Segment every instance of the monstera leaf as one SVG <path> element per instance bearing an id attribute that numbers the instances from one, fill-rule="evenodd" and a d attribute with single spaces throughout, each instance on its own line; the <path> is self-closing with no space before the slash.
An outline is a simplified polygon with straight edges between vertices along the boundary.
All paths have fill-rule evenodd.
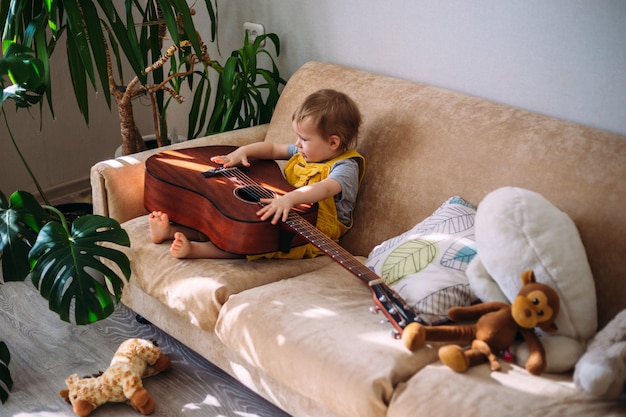
<path id="1" fill-rule="evenodd" d="M 43 297 L 49 301 L 49 309 L 59 314 L 62 320 L 69 322 L 73 300 L 74 317 L 76 324 L 88 324 L 107 317 L 111 314 L 120 298 L 124 282 L 117 274 L 103 263 L 100 258 L 106 258 L 117 264 L 126 278 L 130 279 L 130 261 L 124 253 L 100 244 L 106 242 L 129 247 L 130 242 L 127 234 L 115 220 L 100 215 L 86 215 L 78 218 L 73 222 L 70 235 L 64 222 L 49 222 L 41 230 L 29 255 L 32 268 L 31 279 Z M 113 293 L 107 288 L 108 283 Z M 98 273 L 102 274 L 104 281 Z"/>
<path id="2" fill-rule="evenodd" d="M 4 281 L 23 281 L 30 271 L 28 256 L 29 252 L 37 237 L 37 233 L 45 223 L 50 220 L 49 214 L 44 210 L 30 193 L 19 191 L 12 194 L 8 201 L 0 190 L 0 259 L 2 263 L 2 272 Z"/>

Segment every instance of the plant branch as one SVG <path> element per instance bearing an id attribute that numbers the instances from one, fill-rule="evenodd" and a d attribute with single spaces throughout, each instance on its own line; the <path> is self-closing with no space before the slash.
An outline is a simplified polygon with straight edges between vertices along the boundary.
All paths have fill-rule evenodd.
<path id="1" fill-rule="evenodd" d="M 156 98 L 154 94 L 149 93 L 149 99 L 150 97 L 153 119 L 153 126 L 155 133 L 155 139 L 156 137 L 158 147 L 164 146 L 164 142 L 162 137 L 160 133 L 159 124 L 160 115 L 158 111 L 158 107 L 156 102 Z"/>
<path id="2" fill-rule="evenodd" d="M 167 78 L 157 85 L 148 85 L 144 86 L 145 90 L 149 96 L 151 101 L 154 129 L 158 147 L 162 147 L 165 143 L 160 132 L 159 125 L 159 121 L 161 117 L 159 113 L 155 95 L 159 91 L 165 91 L 174 99 L 179 103 L 184 102 L 185 98 L 166 85 L 172 80 L 176 78 L 183 78 L 189 75 L 193 74 L 195 64 L 198 60 L 197 55 L 194 54 L 189 57 L 189 67 L 187 71 L 181 72 L 177 72 L 170 74 Z M 168 48 L 165 54 L 161 56 L 158 60 L 144 70 L 145 74 L 160 68 L 181 48 L 191 46 L 191 42 L 185 40 L 180 43 L 181 46 L 173 45 Z M 205 63 L 210 61 L 207 45 L 200 39 L 202 50 L 202 59 Z"/>

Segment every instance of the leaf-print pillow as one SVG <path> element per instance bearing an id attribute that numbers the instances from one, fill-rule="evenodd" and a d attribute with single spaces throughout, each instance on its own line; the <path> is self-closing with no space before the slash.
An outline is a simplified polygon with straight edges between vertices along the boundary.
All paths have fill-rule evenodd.
<path id="1" fill-rule="evenodd" d="M 471 289 L 464 270 L 476 254 L 474 232 L 475 208 L 460 197 L 456 196 L 447 200 L 430 216 L 405 233 L 390 239 L 376 246 L 369 254 L 366 265 L 384 279 L 386 283 L 399 293 L 423 320 L 430 324 L 439 324 L 448 320 L 447 312 L 450 307 L 468 305 L 477 300 Z"/>

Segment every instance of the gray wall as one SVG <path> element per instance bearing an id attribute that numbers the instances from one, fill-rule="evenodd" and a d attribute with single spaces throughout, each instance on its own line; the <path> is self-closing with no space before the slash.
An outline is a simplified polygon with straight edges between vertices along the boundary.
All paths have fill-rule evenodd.
<path id="1" fill-rule="evenodd" d="M 16 110 L 12 102 L 7 102 L 3 105 L 14 137 L 22 153 L 50 199 L 69 192 L 89 189 L 89 169 L 95 162 L 112 157 L 117 147 L 121 144 L 119 120 L 113 98 L 112 111 L 107 106 L 103 93 L 92 94 L 90 105 L 90 123 L 87 127 L 75 101 L 71 81 L 65 64 L 64 45 L 58 45 L 51 68 L 53 80 L 53 97 L 55 116 L 53 120 L 46 103 L 40 116 L 40 107 Z M 35 192 L 35 188 L 29 176 L 11 142 L 4 120 L 0 118 L 0 189 L 7 197 L 15 190 L 25 190 Z M 151 111 L 148 103 L 137 100 L 134 106 L 134 110 L 140 122 L 142 132 L 150 133 L 151 125 Z"/>
<path id="2" fill-rule="evenodd" d="M 315 0 L 268 0 L 262 1 L 218 0 L 221 23 L 220 30 L 221 51 L 225 53 L 241 43 L 243 21 L 263 23 L 267 29 L 280 35 L 283 46 L 279 61 L 285 74 L 289 75 L 308 60 L 328 61 L 440 86 L 626 135 L 626 2 L 622 0 L 473 0 L 426 1 L 422 0 Z"/>

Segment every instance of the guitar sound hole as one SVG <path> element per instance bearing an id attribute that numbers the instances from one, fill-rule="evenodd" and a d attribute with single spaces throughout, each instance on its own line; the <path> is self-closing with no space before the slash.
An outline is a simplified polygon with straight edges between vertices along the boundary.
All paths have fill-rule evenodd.
<path id="1" fill-rule="evenodd" d="M 233 192 L 236 197 L 241 200 L 248 203 L 253 203 L 255 204 L 259 202 L 261 198 L 276 198 L 276 193 L 266 188 L 259 185 L 247 185 L 235 188 Z"/>

